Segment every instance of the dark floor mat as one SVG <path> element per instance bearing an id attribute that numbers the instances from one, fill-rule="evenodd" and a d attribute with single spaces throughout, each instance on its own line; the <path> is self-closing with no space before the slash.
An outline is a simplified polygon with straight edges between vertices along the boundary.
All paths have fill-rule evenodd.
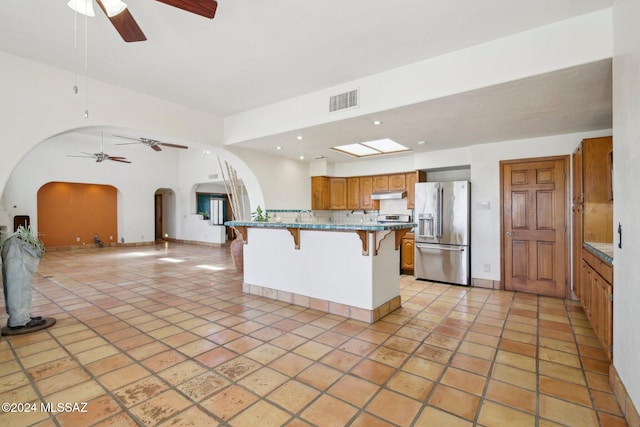
<path id="1" fill-rule="evenodd" d="M 45 322 L 39 325 L 31 327 L 27 327 L 16 329 L 12 329 L 7 326 L 1 328 L 1 333 L 3 336 L 14 335 L 19 335 L 33 332 L 41 330 L 49 327 L 56 323 L 56 319 L 51 317 L 44 317 Z"/>

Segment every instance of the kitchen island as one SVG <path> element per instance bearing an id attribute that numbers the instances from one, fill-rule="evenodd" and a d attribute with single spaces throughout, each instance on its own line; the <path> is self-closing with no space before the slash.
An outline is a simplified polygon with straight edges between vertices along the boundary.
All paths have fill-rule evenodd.
<path id="1" fill-rule="evenodd" d="M 400 306 L 399 283 L 399 248 L 403 236 L 414 227 L 414 223 L 389 224 L 283 223 L 230 221 L 224 224 L 235 228 L 244 240 L 244 272 L 243 291 L 371 323 L 376 321 Z"/>

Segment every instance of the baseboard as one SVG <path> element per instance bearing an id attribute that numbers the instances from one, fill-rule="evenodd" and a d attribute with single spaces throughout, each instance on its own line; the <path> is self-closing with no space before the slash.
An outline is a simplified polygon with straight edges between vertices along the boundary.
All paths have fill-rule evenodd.
<path id="1" fill-rule="evenodd" d="M 245 282 L 243 285 L 243 292 L 297 305 L 304 307 L 361 321 L 371 324 L 379 320 L 388 314 L 401 306 L 401 296 L 397 296 L 371 310 L 307 296 L 270 288 L 256 285 L 249 284 Z"/>
<path id="2" fill-rule="evenodd" d="M 471 283 L 472 287 L 477 287 L 489 289 L 501 289 L 501 282 L 488 279 L 472 278 Z"/>
<path id="3" fill-rule="evenodd" d="M 612 363 L 609 369 L 609 382 L 627 423 L 629 427 L 640 427 L 640 415 L 632 400 L 630 398 L 622 381 Z"/>

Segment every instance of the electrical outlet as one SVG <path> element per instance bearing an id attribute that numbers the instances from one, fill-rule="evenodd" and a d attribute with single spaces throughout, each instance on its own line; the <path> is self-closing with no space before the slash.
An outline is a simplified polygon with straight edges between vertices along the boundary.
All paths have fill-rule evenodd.
<path id="1" fill-rule="evenodd" d="M 484 272 L 490 272 L 491 268 L 490 264 L 484 264 Z"/>
<path id="2" fill-rule="evenodd" d="M 113 236 L 110 236 L 110 240 L 113 240 Z"/>
<path id="3" fill-rule="evenodd" d="M 76 240 L 78 242 L 80 242 L 80 237 L 77 237 Z"/>

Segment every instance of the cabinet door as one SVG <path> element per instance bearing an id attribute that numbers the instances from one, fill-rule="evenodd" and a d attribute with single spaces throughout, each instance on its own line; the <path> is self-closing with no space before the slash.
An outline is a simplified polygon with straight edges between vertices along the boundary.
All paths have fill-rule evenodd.
<path id="1" fill-rule="evenodd" d="M 601 280 L 597 273 L 592 269 L 590 269 L 591 288 L 590 293 L 590 316 L 591 324 L 596 336 L 601 341 L 601 333 L 602 315 L 601 310 L 602 306 L 601 295 L 602 292 L 601 287 Z"/>
<path id="2" fill-rule="evenodd" d="M 316 176 L 312 178 L 312 210 L 325 210 L 330 208 L 330 196 L 329 177 Z"/>
<path id="3" fill-rule="evenodd" d="M 582 193 L 584 202 L 584 241 L 599 242 L 613 242 L 613 205 L 610 199 L 610 175 L 608 155 L 612 148 L 612 137 L 607 137 L 586 139 L 582 141 Z"/>
<path id="4" fill-rule="evenodd" d="M 347 208 L 347 191 L 346 178 L 330 178 L 330 209 L 343 210 Z"/>
<path id="5" fill-rule="evenodd" d="M 574 256 L 573 261 L 573 293 L 579 298 L 581 298 L 582 290 L 580 276 L 581 276 L 581 272 L 583 237 L 582 227 L 583 225 L 583 205 L 579 204 L 572 207 L 572 247 Z"/>
<path id="6" fill-rule="evenodd" d="M 389 189 L 389 176 L 387 175 L 382 175 L 378 176 L 374 176 L 373 179 L 373 192 L 386 191 L 390 190 Z"/>
<path id="7" fill-rule="evenodd" d="M 373 177 L 369 176 L 364 176 L 359 178 L 360 184 L 360 209 L 375 209 L 374 204 L 375 201 L 371 199 L 371 197 L 373 190 Z"/>
<path id="8" fill-rule="evenodd" d="M 591 270 L 587 263 L 583 259 L 581 262 L 581 297 L 582 305 L 588 317 L 590 318 L 590 303 L 591 285 Z"/>
<path id="9" fill-rule="evenodd" d="M 583 146 L 582 142 L 574 152 L 572 156 L 573 180 L 572 190 L 573 196 L 572 200 L 574 204 L 582 204 L 584 199 L 583 194 Z"/>
<path id="10" fill-rule="evenodd" d="M 389 190 L 397 190 L 401 191 L 406 189 L 406 175 L 404 174 L 397 174 L 393 175 L 390 175 L 388 179 L 389 179 Z"/>
<path id="11" fill-rule="evenodd" d="M 360 178 L 356 177 L 347 178 L 347 209 L 360 209 L 361 200 L 360 193 Z"/>
<path id="12" fill-rule="evenodd" d="M 414 247 L 415 247 L 413 239 L 402 239 L 401 252 L 401 269 L 406 273 L 413 272 L 414 268 Z"/>
<path id="13" fill-rule="evenodd" d="M 605 346 L 605 350 L 610 359 L 612 359 L 612 349 L 613 345 L 612 334 L 613 309 L 612 292 L 612 285 L 605 282 L 603 288 L 603 324 L 602 328 L 603 340 L 603 345 Z"/>

